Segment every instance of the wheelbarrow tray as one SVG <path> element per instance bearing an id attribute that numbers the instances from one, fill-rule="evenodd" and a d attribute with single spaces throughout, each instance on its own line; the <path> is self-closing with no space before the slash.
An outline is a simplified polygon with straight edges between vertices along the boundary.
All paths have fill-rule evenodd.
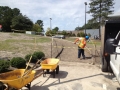
<path id="1" fill-rule="evenodd" d="M 4 83 L 5 84 L 6 84 L 10 87 L 17 89 L 20 89 L 32 81 L 34 78 L 36 71 L 33 70 L 28 74 L 23 77 L 22 76 L 24 73 L 25 69 L 16 69 L 16 70 L 4 73 L 0 74 L 0 81 Z"/>
<path id="2" fill-rule="evenodd" d="M 44 60 L 39 64 L 41 64 L 41 68 L 44 69 L 48 69 L 52 70 L 56 69 L 57 66 L 59 62 L 59 59 L 53 58 L 48 58 Z"/>

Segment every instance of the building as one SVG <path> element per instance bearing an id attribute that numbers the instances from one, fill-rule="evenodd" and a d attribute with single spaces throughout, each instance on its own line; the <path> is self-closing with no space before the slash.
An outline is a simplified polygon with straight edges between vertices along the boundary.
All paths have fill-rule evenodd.
<path id="1" fill-rule="evenodd" d="M 91 36 L 91 38 L 94 38 L 95 36 L 99 37 L 99 29 L 86 29 L 86 34 L 88 34 L 88 32 Z M 85 33 L 85 30 L 84 31 Z"/>
<path id="2" fill-rule="evenodd" d="M 90 34 L 92 39 L 93 38 L 96 36 L 99 37 L 99 29 L 86 29 L 86 34 Z M 78 33 L 83 32 L 85 33 L 85 30 L 75 31 L 76 30 L 71 31 L 73 30 L 69 31 L 70 30 L 63 30 L 67 32 L 65 33 L 71 33 L 76 35 L 76 37 Z M 62 33 L 64 31 L 58 31 L 58 33 Z"/>

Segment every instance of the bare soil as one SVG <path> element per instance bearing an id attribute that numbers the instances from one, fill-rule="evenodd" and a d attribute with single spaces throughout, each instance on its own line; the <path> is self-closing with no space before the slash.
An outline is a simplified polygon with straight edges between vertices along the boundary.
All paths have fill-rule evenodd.
<path id="1" fill-rule="evenodd" d="M 91 43 L 91 45 L 88 45 L 86 46 L 90 48 L 90 52 L 88 49 L 85 49 L 86 60 L 85 58 L 85 60 L 81 60 L 77 58 L 78 50 L 78 49 L 77 45 L 73 44 L 73 42 L 69 41 L 68 41 L 65 39 L 58 39 L 54 38 L 53 41 L 51 37 L 47 37 L 51 39 L 51 42 L 42 43 L 38 42 L 34 43 L 36 42 L 26 43 L 27 42 L 23 43 L 19 42 L 19 40 L 33 40 L 41 38 L 41 36 L 37 35 L 34 36 L 23 34 L 16 33 L 18 34 L 10 33 L 2 33 L 1 31 L 0 36 L 0 38 L 1 44 L 5 42 L 4 41 L 9 39 L 13 39 L 17 41 L 18 39 L 18 42 L 17 43 L 11 43 L 10 45 L 13 46 L 13 44 L 14 44 L 14 50 L 0 50 L 0 58 L 3 59 L 11 59 L 13 57 L 22 57 L 24 58 L 26 54 L 33 53 L 34 51 L 38 51 L 39 50 L 44 52 L 46 57 L 47 58 L 51 58 L 51 57 L 55 58 L 55 57 L 60 59 L 62 61 L 76 62 L 89 63 L 93 61 L 91 60 L 95 59 L 91 57 L 91 52 L 94 56 L 95 55 L 94 53 L 95 49 L 94 51 L 94 47 Z M 97 46 L 96 61 L 96 63 L 100 64 L 99 52 L 100 46 Z M 51 46 L 52 44 L 52 48 Z M 30 45 L 32 46 L 29 46 Z"/>
<path id="2" fill-rule="evenodd" d="M 96 64 L 100 64 L 100 45 L 96 46 L 96 49 L 95 49 L 93 44 L 90 44 L 86 46 L 90 49 L 85 48 L 85 53 L 86 59 L 84 60 L 80 60 L 78 57 L 77 59 L 78 55 L 78 47 L 75 43 L 74 45 L 74 42 L 65 40 L 63 39 L 53 39 L 53 50 L 52 48 L 53 52 L 53 55 L 52 53 L 53 57 L 58 56 L 56 54 L 62 50 L 62 51 L 59 57 L 57 57 L 61 59 L 60 60 L 64 61 L 75 62 L 88 63 L 92 63 L 93 61 L 93 59 Z M 95 52 L 96 50 L 96 54 Z M 82 59 L 82 56 L 81 57 Z"/>

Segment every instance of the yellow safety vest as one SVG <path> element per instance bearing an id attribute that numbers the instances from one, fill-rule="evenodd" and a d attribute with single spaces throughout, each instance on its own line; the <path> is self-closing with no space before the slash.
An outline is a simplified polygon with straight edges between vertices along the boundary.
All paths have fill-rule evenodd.
<path id="1" fill-rule="evenodd" d="M 86 42 L 85 38 L 82 38 L 80 41 L 78 46 L 81 48 L 84 48 L 86 46 Z"/>

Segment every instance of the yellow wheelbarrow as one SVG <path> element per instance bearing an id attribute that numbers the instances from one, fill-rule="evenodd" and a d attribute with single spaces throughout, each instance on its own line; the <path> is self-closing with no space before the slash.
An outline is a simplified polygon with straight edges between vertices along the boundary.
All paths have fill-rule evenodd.
<path id="1" fill-rule="evenodd" d="M 52 73 L 53 74 L 53 78 L 55 78 L 55 74 L 58 74 L 59 72 L 59 67 L 58 62 L 59 64 L 59 59 L 53 58 L 48 58 L 44 60 L 40 63 L 42 70 L 43 68 L 43 77 L 47 74 L 51 74 Z"/>
<path id="2" fill-rule="evenodd" d="M 23 75 L 25 71 L 25 69 L 16 69 L 16 70 L 4 73 L 0 74 L 0 82 L 1 82 L 7 85 L 7 89 L 5 90 L 10 90 L 11 88 L 16 89 L 20 89 L 25 86 L 26 87 L 30 90 L 31 83 L 33 80 L 36 72 L 37 71 L 33 70 L 26 75 L 23 76 Z"/>

